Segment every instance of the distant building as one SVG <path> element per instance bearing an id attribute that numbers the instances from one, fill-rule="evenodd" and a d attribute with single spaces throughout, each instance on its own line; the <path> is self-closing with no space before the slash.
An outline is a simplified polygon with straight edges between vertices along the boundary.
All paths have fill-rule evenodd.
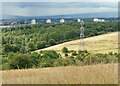
<path id="1" fill-rule="evenodd" d="M 36 24 L 36 20 L 34 19 L 32 19 L 31 22 L 31 24 Z"/>
<path id="2" fill-rule="evenodd" d="M 1 20 L 0 22 L 0 25 L 3 24 Z"/>
<path id="3" fill-rule="evenodd" d="M 81 19 L 77 19 L 77 22 L 81 22 Z"/>
<path id="4" fill-rule="evenodd" d="M 10 25 L 13 25 L 18 24 L 16 23 L 18 22 L 14 21 L 10 23 L 12 24 Z"/>
<path id="5" fill-rule="evenodd" d="M 101 22 L 105 22 L 105 20 L 103 19 L 101 19 Z"/>
<path id="6" fill-rule="evenodd" d="M 60 23 L 64 23 L 66 21 L 64 19 L 60 19 Z"/>
<path id="7" fill-rule="evenodd" d="M 99 22 L 99 19 L 96 18 L 92 20 L 95 22 Z"/>
<path id="8" fill-rule="evenodd" d="M 103 19 L 98 19 L 96 18 L 92 20 L 95 22 L 105 22 L 105 20 Z"/>
<path id="9" fill-rule="evenodd" d="M 51 23 L 51 19 L 47 19 L 46 22 L 47 23 Z"/>

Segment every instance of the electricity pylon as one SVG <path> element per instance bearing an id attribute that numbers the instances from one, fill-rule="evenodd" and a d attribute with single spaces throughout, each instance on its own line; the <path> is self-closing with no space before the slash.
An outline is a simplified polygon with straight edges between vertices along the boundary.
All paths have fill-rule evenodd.
<path id="1" fill-rule="evenodd" d="M 84 50 L 84 22 L 83 19 L 80 23 L 81 27 L 80 25 L 80 50 Z"/>

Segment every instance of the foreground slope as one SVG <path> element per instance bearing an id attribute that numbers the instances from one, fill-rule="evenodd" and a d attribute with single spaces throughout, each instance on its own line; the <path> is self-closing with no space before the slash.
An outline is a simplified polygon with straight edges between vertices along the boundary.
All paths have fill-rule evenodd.
<path id="1" fill-rule="evenodd" d="M 118 80 L 118 64 L 97 64 L 99 65 L 87 66 L 73 66 L 63 67 L 49 68 L 33 69 L 20 70 L 16 70 L 2 71 L 2 80 L 3 84 L 117 84 Z"/>
<path id="2" fill-rule="evenodd" d="M 97 36 L 86 38 L 84 40 L 85 44 L 84 45 L 85 47 L 84 48 L 92 52 L 95 52 L 93 51 L 98 52 L 103 52 L 101 53 L 107 52 L 111 52 L 111 51 L 115 52 L 119 51 L 117 50 L 118 48 L 118 32 L 113 32 L 111 33 L 105 34 Z M 67 42 L 53 46 L 46 48 L 38 50 L 37 51 L 37 52 L 43 50 L 53 50 L 58 51 L 62 50 L 63 47 L 66 47 L 70 50 L 79 50 L 81 46 L 80 45 L 80 40 L 78 39 L 79 40 L 75 40 Z"/>

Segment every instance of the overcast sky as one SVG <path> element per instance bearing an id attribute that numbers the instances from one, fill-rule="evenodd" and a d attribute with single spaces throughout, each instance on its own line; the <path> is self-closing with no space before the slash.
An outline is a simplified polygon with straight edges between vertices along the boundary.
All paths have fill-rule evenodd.
<path id="1" fill-rule="evenodd" d="M 59 15 L 71 14 L 88 13 L 99 13 L 103 12 L 105 13 L 109 12 L 116 13 L 117 15 L 118 11 L 118 2 L 114 0 L 115 1 L 109 0 L 112 2 L 5 2 L 5 0 L 2 4 L 2 14 L 5 15 L 11 15 L 28 16 L 42 16 Z M 11 0 L 6 0 L 9 1 Z M 63 0 L 65 1 L 67 0 Z M 75 1 L 77 0 L 73 0 Z"/>

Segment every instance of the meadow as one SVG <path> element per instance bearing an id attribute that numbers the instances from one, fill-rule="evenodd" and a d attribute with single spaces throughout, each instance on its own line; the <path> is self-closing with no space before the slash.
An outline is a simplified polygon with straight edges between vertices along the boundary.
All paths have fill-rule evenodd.
<path id="1" fill-rule="evenodd" d="M 120 32 L 112 32 L 110 33 L 104 34 L 92 37 L 85 38 L 84 41 L 84 48 L 89 51 L 93 53 L 106 53 L 111 52 L 118 53 L 118 33 Z M 58 52 L 60 52 L 60 50 L 64 47 L 66 47 L 70 50 L 74 50 L 79 51 L 77 50 L 81 49 L 82 46 L 80 46 L 80 40 L 78 39 L 76 40 L 75 40 L 63 43 L 56 45 L 46 48 L 38 50 L 36 51 L 38 52 L 42 50 L 54 50 Z"/>
<path id="2" fill-rule="evenodd" d="M 73 66 L 61 67 L 47 68 L 31 69 L 14 70 L 2 71 L 2 83 L 5 84 L 118 84 L 118 64 L 114 64 L 110 63 L 112 64 L 100 64 L 96 65 L 82 66 Z"/>

